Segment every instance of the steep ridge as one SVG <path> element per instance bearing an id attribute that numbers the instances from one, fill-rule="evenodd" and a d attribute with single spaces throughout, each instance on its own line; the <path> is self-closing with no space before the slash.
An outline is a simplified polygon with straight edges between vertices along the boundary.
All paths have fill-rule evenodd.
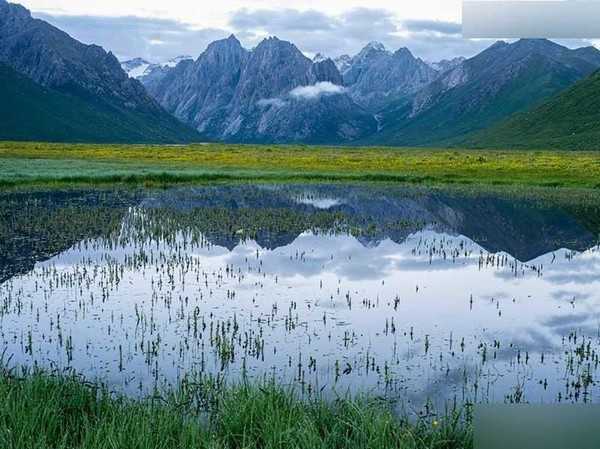
<path id="1" fill-rule="evenodd" d="M 600 98 L 600 72 L 598 71 L 589 77 L 579 82 L 567 90 L 556 95 L 536 108 L 513 116 L 497 125 L 467 137 L 458 144 L 473 147 L 508 148 L 563 149 L 572 150 L 600 150 L 600 109 L 598 105 Z"/>
<path id="2" fill-rule="evenodd" d="M 86 110 L 85 114 L 100 115 L 104 117 L 103 123 L 122 123 L 121 132 L 100 133 L 95 130 L 82 131 L 78 136 L 93 135 L 100 141 L 129 142 L 182 142 L 197 139 L 197 134 L 164 111 L 148 94 L 139 82 L 128 77 L 112 53 L 107 53 L 99 46 L 82 44 L 62 31 L 41 20 L 32 18 L 28 10 L 21 6 L 0 0 L 0 62 L 30 79 L 39 86 L 71 97 Z M 56 138 L 61 134 L 71 141 L 69 135 L 57 129 Z M 97 126 L 91 121 L 89 127 Z"/>
<path id="3" fill-rule="evenodd" d="M 61 142 L 138 142 L 171 141 L 180 135 L 174 133 L 176 129 L 157 129 L 155 117 L 146 113 L 135 113 L 125 109 L 120 110 L 103 101 L 98 101 L 93 98 L 70 94 L 54 89 L 42 86 L 8 66 L 0 63 L 0 140 L 31 140 Z"/>

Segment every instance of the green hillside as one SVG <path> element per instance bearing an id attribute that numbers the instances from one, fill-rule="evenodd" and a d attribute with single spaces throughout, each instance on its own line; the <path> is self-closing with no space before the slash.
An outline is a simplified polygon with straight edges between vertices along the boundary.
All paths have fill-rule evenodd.
<path id="1" fill-rule="evenodd" d="M 140 112 L 113 105 L 101 98 L 80 92 L 59 91 L 43 87 L 5 65 L 0 65 L 0 140 L 34 140 L 64 142 L 85 142 L 146 143 L 187 142 L 199 139 L 196 133 L 165 113 L 160 115 Z"/>
<path id="2" fill-rule="evenodd" d="M 579 150 L 600 150 L 600 70 L 565 91 L 553 97 L 538 107 L 526 112 L 516 114 L 507 120 L 490 128 L 474 134 L 468 137 L 457 145 L 475 147 L 556 149 Z"/>
<path id="3" fill-rule="evenodd" d="M 435 106 L 428 109 L 413 118 L 407 116 L 410 111 L 411 104 L 401 104 L 400 108 L 384 112 L 384 129 L 373 139 L 375 143 L 408 146 L 452 145 L 475 130 L 484 129 L 495 124 L 516 112 L 520 112 L 540 103 L 549 97 L 569 87 L 580 78 L 576 72 L 569 68 L 546 61 L 542 56 L 534 55 L 525 67 L 520 68 L 518 74 L 511 77 L 509 81 L 492 81 L 486 77 L 469 82 L 441 94 L 435 98 Z M 501 89 L 491 88 L 496 84 L 501 84 Z"/>

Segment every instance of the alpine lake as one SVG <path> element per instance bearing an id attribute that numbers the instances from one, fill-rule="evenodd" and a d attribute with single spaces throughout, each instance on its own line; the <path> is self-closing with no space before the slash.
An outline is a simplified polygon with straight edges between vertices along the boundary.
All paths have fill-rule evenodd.
<path id="1" fill-rule="evenodd" d="M 192 379 L 207 378 L 224 383 L 271 381 L 290 386 L 305 396 L 375 395 L 413 412 L 491 402 L 572 403 L 597 402 L 600 394 L 600 263 L 598 194 L 583 194 L 584 200 L 542 198 L 489 191 L 479 192 L 403 186 L 324 184 L 226 184 L 137 189 L 81 188 L 6 191 L 0 194 L 0 332 L 2 363 L 17 369 L 35 368 L 63 372 L 71 371 L 132 397 L 145 396 Z"/>

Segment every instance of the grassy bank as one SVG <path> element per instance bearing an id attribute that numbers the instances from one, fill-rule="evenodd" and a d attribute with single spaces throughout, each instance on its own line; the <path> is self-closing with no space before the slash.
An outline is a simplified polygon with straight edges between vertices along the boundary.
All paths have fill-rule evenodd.
<path id="1" fill-rule="evenodd" d="M 445 184 L 518 185 L 549 187 L 600 188 L 600 152 L 557 152 L 364 148 L 345 148 L 282 146 L 258 146 L 217 144 L 185 146 L 101 145 L 78 145 L 2 142 L 0 146 L 0 184 L 4 186 L 62 184 L 90 184 L 139 183 L 162 184 L 241 180 L 256 181 L 352 181 Z"/>
<path id="2" fill-rule="evenodd" d="M 432 418 L 411 424 L 398 418 L 382 402 L 340 400 L 328 404 L 317 400 L 301 401 L 293 393 L 271 385 L 260 387 L 243 386 L 205 391 L 206 386 L 187 385 L 171 395 L 138 401 L 112 396 L 95 386 L 86 384 L 75 378 L 34 374 L 19 378 L 5 373 L 0 379 L 0 447 L 8 449 L 67 449 L 82 448 L 91 449 L 248 448 L 307 448 L 367 449 L 390 448 L 472 448 L 472 436 L 469 426 L 460 423 L 458 416 L 437 421 Z"/>

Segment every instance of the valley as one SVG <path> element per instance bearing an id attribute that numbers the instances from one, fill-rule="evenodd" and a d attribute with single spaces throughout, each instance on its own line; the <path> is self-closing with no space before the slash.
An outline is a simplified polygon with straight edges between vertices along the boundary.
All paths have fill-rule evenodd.
<path id="1" fill-rule="evenodd" d="M 259 449 L 474 449 L 478 410 L 491 405 L 542 404 L 584 406 L 600 402 L 600 52 L 597 40 L 465 39 L 461 24 L 431 11 L 432 20 L 418 19 L 405 3 L 393 12 L 382 9 L 339 7 L 333 16 L 314 1 L 314 9 L 252 8 L 227 0 L 214 5 L 119 2 L 48 2 L 48 8 L 0 1 L 0 447 L 15 449 Z"/>

